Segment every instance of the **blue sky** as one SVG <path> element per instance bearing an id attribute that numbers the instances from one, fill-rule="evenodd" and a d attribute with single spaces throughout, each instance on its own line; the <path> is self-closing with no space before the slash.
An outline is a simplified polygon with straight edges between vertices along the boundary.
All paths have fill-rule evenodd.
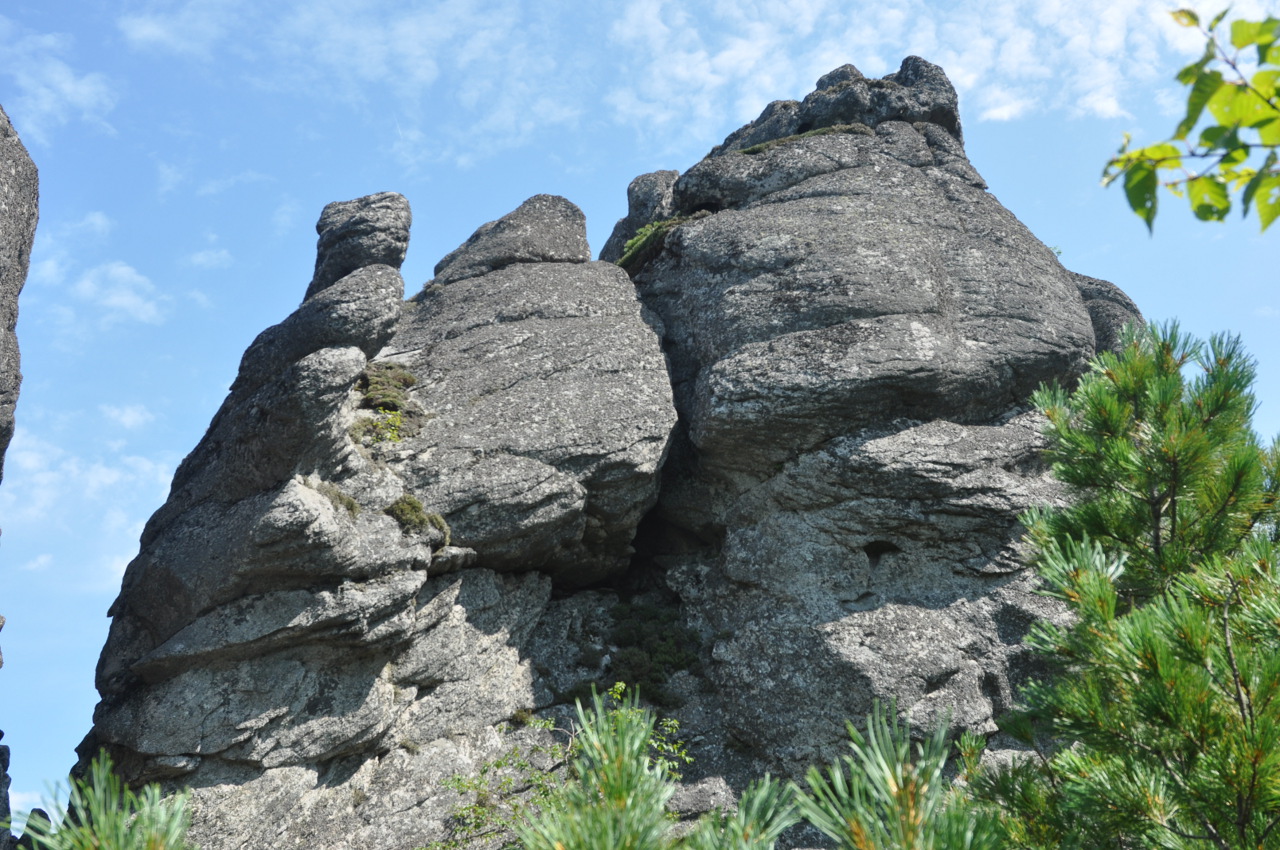
<path id="1" fill-rule="evenodd" d="M 563 194 L 585 210 L 592 249 L 599 250 L 624 207 L 630 179 L 659 168 L 685 169 L 772 99 L 802 98 L 824 72 L 850 61 L 869 75 L 884 75 L 914 52 L 944 67 L 960 93 L 968 154 L 997 197 L 1075 270 L 1120 284 L 1151 319 L 1178 318 L 1196 334 L 1237 332 L 1259 363 L 1260 433 L 1280 433 L 1280 301 L 1275 260 L 1279 228 L 1259 236 L 1255 220 L 1203 225 L 1166 198 L 1154 237 L 1097 178 L 1126 130 L 1145 142 L 1166 138 L 1181 115 L 1173 71 L 1201 49 L 1199 38 L 1171 24 L 1162 0 L 683 0 L 457 0 L 7 0 L 0 5 L 0 98 L 41 171 L 41 219 L 18 325 L 25 378 L 0 497 L 0 612 L 7 617 L 0 689 L 0 727 L 13 750 L 14 807 L 31 807 L 74 761 L 73 748 L 91 725 L 94 665 L 108 625 L 105 615 L 146 518 L 163 502 L 174 466 L 195 445 L 224 396 L 246 344 L 297 306 L 313 270 L 316 219 L 324 203 L 392 189 L 409 197 L 415 220 L 404 274 L 411 295 L 429 278 L 432 266 L 474 230 L 537 193 Z M 1240 16 L 1278 14 L 1276 2 L 1236 2 Z"/>

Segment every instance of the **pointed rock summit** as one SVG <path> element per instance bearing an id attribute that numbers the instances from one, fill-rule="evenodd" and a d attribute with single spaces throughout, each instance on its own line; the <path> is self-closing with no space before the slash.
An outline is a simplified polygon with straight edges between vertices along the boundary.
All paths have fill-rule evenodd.
<path id="1" fill-rule="evenodd" d="M 415 848 L 450 837 L 458 795 L 447 783 L 514 747 L 543 744 L 548 733 L 519 725 L 532 715 L 567 724 L 575 696 L 625 680 L 679 718 L 695 759 L 676 802 L 686 816 L 722 804 L 765 769 L 794 776 L 845 751 L 845 724 L 889 699 L 918 731 L 942 722 L 986 734 L 1036 668 L 1021 641 L 1034 621 L 1061 616 L 1021 561 L 1019 512 L 1064 498 L 1039 460 L 1041 422 L 1026 397 L 1042 381 L 1072 382 L 1137 309 L 1114 285 L 1072 273 L 993 198 L 965 155 L 955 92 L 939 68 L 913 56 L 880 81 L 847 64 L 826 75 L 803 101 L 777 101 L 687 171 L 642 175 L 628 189 L 629 210 L 601 254 L 622 263 L 591 262 L 582 212 L 565 198 L 541 194 L 475 232 L 406 303 L 398 270 L 408 242 L 408 203 L 389 193 L 327 206 L 321 218 L 316 271 L 300 308 L 249 346 L 230 394 L 150 523 L 125 578 L 97 675 L 101 699 L 82 757 L 106 746 L 130 779 L 194 789 L 193 840 L 206 850 L 275 846 Z"/>

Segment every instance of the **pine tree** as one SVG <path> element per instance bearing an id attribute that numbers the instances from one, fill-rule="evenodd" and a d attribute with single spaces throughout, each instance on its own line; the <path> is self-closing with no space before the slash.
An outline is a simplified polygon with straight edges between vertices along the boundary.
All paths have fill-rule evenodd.
<path id="1" fill-rule="evenodd" d="M 1043 389 L 1035 398 L 1049 416 L 1048 436 L 1055 474 L 1076 488 L 1079 501 L 1066 511 L 1039 511 L 1027 517 L 1047 594 L 1064 601 L 1076 619 L 1069 628 L 1041 622 L 1028 639 L 1057 673 L 1024 692 L 1026 706 L 1001 726 L 1036 748 L 1036 756 L 974 778 L 974 796 L 1000 811 L 1008 842 L 1020 848 L 1280 848 L 1280 568 L 1276 544 L 1277 446 L 1264 451 L 1251 430 L 1253 365 L 1234 338 L 1216 338 L 1203 347 L 1172 326 L 1128 331 L 1121 355 L 1103 355 L 1073 393 Z M 1189 381 L 1184 372 L 1197 365 L 1201 373 Z"/>
<path id="2" fill-rule="evenodd" d="M 1048 457 L 1056 477 L 1074 488 L 1075 504 L 1066 510 L 1030 512 L 1025 520 L 1041 549 L 1051 540 L 1092 538 L 1105 548 L 1128 556 L 1121 587 L 1128 594 L 1140 597 L 1161 592 L 1171 580 L 1213 556 L 1232 553 L 1252 530 L 1274 518 L 1277 500 L 1277 446 L 1265 451 L 1249 426 L 1257 403 L 1250 391 L 1256 368 L 1235 337 L 1214 336 L 1206 347 L 1171 325 L 1128 329 L 1122 339 L 1122 354 L 1102 352 L 1072 394 L 1059 387 L 1043 388 L 1032 398 L 1050 420 Z"/>

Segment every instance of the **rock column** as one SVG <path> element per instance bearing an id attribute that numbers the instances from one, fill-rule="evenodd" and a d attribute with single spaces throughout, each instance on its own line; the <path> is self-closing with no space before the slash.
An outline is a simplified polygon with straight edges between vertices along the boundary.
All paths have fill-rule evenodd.
<path id="1" fill-rule="evenodd" d="M 18 307 L 17 301 L 26 278 L 37 219 L 38 177 L 36 168 L 3 109 L 0 107 L 0 479 L 2 479 L 4 453 L 14 433 L 14 411 L 21 381 L 18 346 L 15 331 Z M 10 818 L 8 791 L 10 782 L 7 772 L 9 761 L 9 747 L 0 746 L 0 823 Z M 0 830 L 0 850 L 8 850 L 14 842 L 7 830 Z M 0 615 L 0 629 L 5 619 Z"/>

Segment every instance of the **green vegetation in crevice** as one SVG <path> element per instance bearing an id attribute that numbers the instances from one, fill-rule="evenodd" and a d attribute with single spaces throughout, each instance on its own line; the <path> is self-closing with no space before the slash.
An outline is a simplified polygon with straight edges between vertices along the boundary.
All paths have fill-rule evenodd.
<path id="1" fill-rule="evenodd" d="M 613 624 L 607 640 L 615 649 L 610 652 L 608 668 L 601 677 L 584 679 L 565 691 L 556 694 L 558 701 L 570 702 L 588 699 L 593 689 L 600 687 L 605 679 L 625 683 L 647 701 L 662 708 L 677 707 L 682 701 L 667 688 L 670 678 L 680 671 L 700 672 L 699 650 L 702 644 L 698 633 L 682 624 L 679 608 L 649 603 L 623 602 L 611 608 Z M 592 646 L 580 649 L 578 665 L 596 670 L 604 660 L 606 651 Z"/>
<path id="2" fill-rule="evenodd" d="M 634 237 L 626 242 L 623 254 L 615 263 L 630 273 L 634 273 L 651 260 L 661 251 L 668 233 L 676 227 L 691 220 L 694 216 L 677 216 L 663 220 L 649 223 L 640 228 Z"/>
<path id="3" fill-rule="evenodd" d="M 410 535 L 423 533 L 433 529 L 443 536 L 443 545 L 448 546 L 451 541 L 451 532 L 445 519 L 439 513 L 427 513 L 421 501 L 410 494 L 404 494 L 385 508 L 383 512 L 395 520 L 404 534 Z"/>
<path id="4" fill-rule="evenodd" d="M 357 388 L 362 394 L 361 407 L 382 412 L 404 411 L 410 403 L 407 391 L 416 384 L 416 377 L 402 364 L 390 361 L 370 362 L 359 380 Z"/>
<path id="5" fill-rule="evenodd" d="M 826 135 L 838 134 L 874 136 L 874 131 L 867 125 L 860 123 L 851 123 L 833 125 L 810 130 L 806 132 L 767 141 L 741 149 L 739 153 L 746 155 L 756 155 L 786 144 L 802 139 Z"/>
<path id="6" fill-rule="evenodd" d="M 312 486 L 318 492 L 326 497 L 337 508 L 344 510 L 353 518 L 359 515 L 361 508 L 357 501 L 332 482 L 320 481 Z"/>
<path id="7" fill-rule="evenodd" d="M 349 431 L 349 435 L 355 444 L 363 446 L 389 442 L 399 442 L 403 437 L 404 413 L 400 410 L 377 409 L 374 416 L 363 416 L 357 419 Z"/>

